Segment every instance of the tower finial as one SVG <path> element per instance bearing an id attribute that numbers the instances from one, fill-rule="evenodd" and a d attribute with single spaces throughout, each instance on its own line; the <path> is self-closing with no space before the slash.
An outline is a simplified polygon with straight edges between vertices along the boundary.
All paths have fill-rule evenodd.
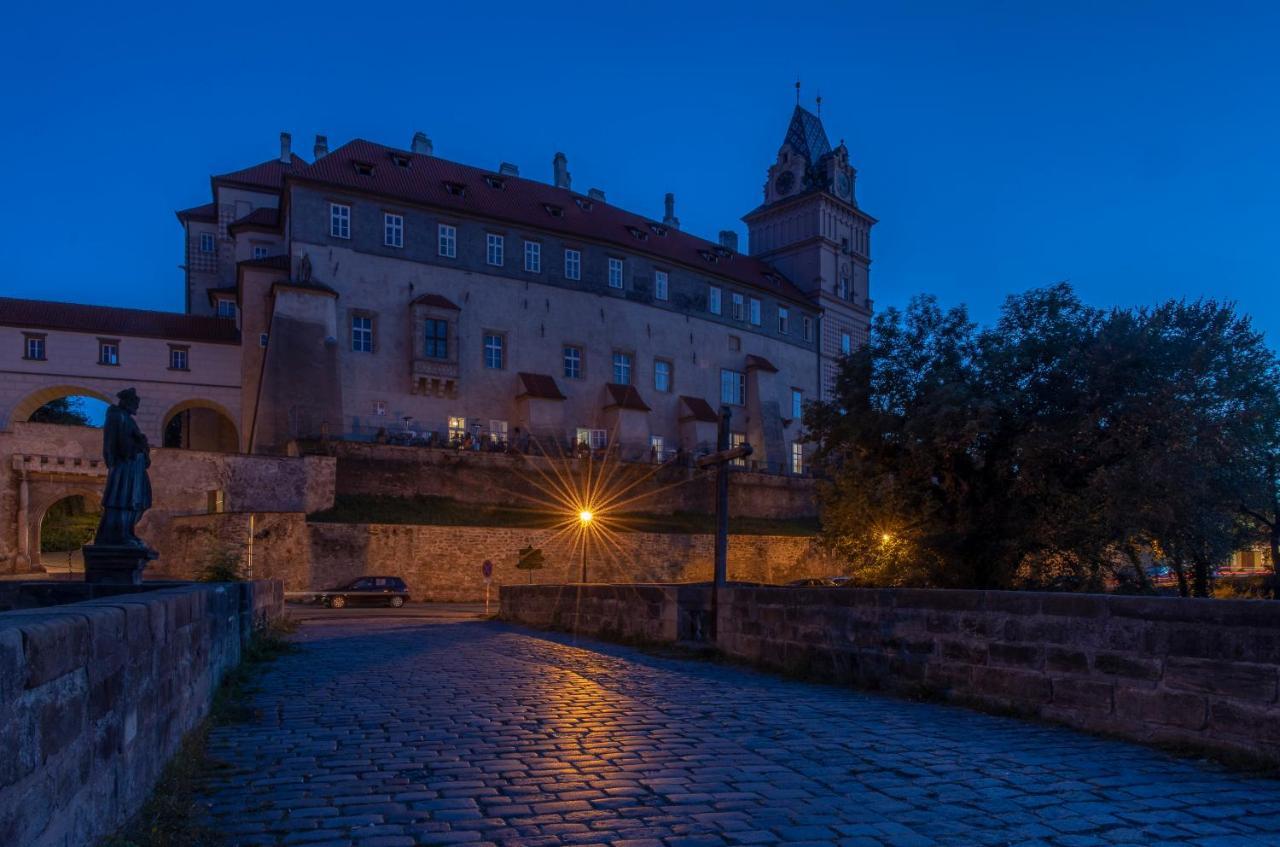
<path id="1" fill-rule="evenodd" d="M 800 104 L 801 88 L 801 82 L 798 76 L 795 83 L 796 95 L 796 105 L 799 106 Z"/>

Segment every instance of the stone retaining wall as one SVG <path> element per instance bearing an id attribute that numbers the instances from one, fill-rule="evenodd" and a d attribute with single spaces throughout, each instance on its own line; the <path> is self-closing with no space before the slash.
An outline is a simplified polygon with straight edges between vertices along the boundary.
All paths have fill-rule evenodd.
<path id="1" fill-rule="evenodd" d="M 215 692 L 225 673 L 239 663 L 243 643 L 253 629 L 283 612 L 282 585 L 273 581 L 249 583 L 184 586 L 42 609 L 0 613 L 0 844 L 28 847 L 73 847 L 92 844 L 116 829 L 139 809 L 186 734 L 207 715 Z"/>
<path id="2" fill-rule="evenodd" d="M 1144 741 L 1240 755 L 1280 765 L 1280 604 L 1269 602 L 976 591 L 751 588 L 735 587 L 722 591 L 718 647 L 723 653 L 768 667 L 910 695 L 923 695 L 1044 718 L 1071 726 Z M 580 632 L 606 634 L 617 618 L 620 587 L 587 587 L 575 602 L 581 613 L 572 621 Z M 519 596 L 528 588 L 503 588 L 501 606 L 505 617 L 538 625 L 567 626 L 568 617 L 549 623 L 538 599 Z M 652 618 L 681 617 L 661 606 L 643 611 Z M 683 599 L 658 591 L 648 602 L 679 603 Z"/>

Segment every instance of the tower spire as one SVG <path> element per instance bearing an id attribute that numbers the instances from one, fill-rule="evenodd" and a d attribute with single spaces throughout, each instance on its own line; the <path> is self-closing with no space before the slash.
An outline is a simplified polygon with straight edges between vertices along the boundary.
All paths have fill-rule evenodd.
<path id="1" fill-rule="evenodd" d="M 796 97 L 796 105 L 799 106 L 800 104 L 801 88 L 801 82 L 798 75 L 795 83 Z"/>

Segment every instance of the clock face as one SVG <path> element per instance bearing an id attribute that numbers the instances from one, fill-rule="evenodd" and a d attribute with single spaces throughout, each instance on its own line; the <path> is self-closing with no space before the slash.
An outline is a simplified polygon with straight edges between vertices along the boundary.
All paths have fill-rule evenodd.
<path id="1" fill-rule="evenodd" d="M 795 181 L 794 173 L 790 171 L 784 171 L 775 179 L 775 189 L 781 195 L 785 195 L 791 192 L 794 187 Z"/>
<path id="2" fill-rule="evenodd" d="M 839 173 L 836 179 L 836 190 L 838 195 L 843 198 L 848 199 L 851 187 L 848 175 L 844 173 Z"/>

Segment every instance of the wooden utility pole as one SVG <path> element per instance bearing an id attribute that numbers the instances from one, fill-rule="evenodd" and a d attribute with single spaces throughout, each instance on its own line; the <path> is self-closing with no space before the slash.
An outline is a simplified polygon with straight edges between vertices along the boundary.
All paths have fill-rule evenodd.
<path id="1" fill-rule="evenodd" d="M 729 448 L 731 409 L 722 405 L 717 436 L 717 452 L 697 459 L 697 466 L 701 468 L 715 467 L 717 472 L 716 481 L 716 526 L 714 570 L 711 598 L 710 623 L 711 642 L 715 644 L 717 637 L 718 608 L 720 589 L 727 584 L 728 500 L 729 466 L 731 462 L 750 456 L 753 451 L 751 446 L 745 443 L 733 449 Z"/>

